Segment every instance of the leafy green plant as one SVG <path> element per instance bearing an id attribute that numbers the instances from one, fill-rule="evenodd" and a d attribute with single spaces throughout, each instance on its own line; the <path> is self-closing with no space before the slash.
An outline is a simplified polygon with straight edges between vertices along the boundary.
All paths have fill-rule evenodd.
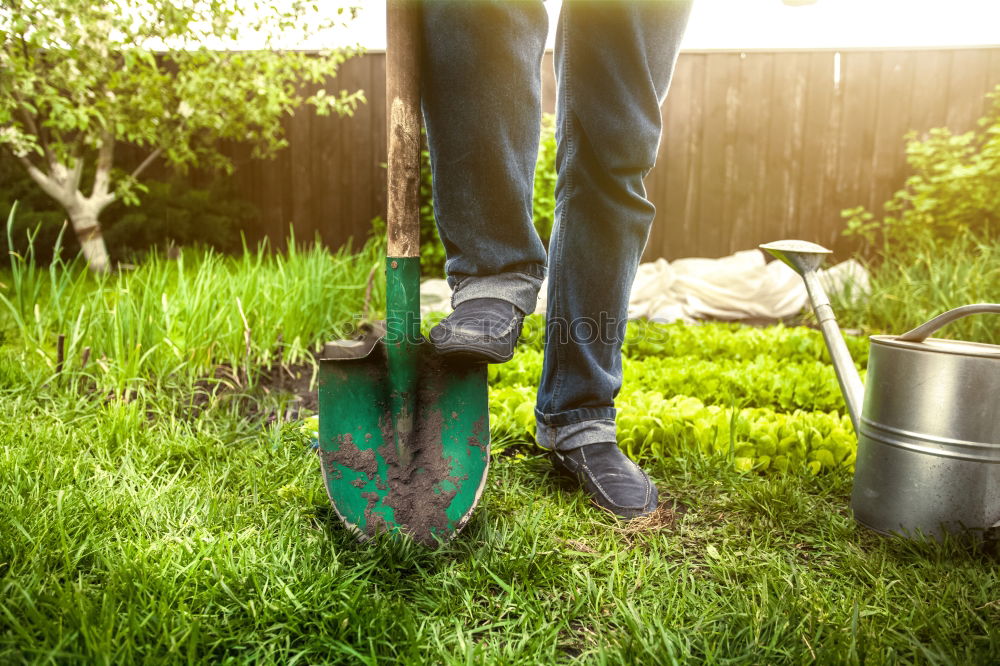
<path id="1" fill-rule="evenodd" d="M 686 395 L 698 397 L 707 404 L 765 407 L 790 411 L 797 409 L 825 411 L 846 409 L 832 365 L 818 360 L 791 360 L 772 355 L 762 354 L 753 359 L 739 360 L 728 355 L 708 358 L 690 355 L 672 357 L 666 356 L 624 357 L 623 368 L 625 390 L 658 390 L 668 395 Z M 537 385 L 542 368 L 542 352 L 524 348 L 510 361 L 501 365 L 489 365 L 488 372 L 490 383 L 495 386 L 523 385 L 528 386 Z"/>
<path id="2" fill-rule="evenodd" d="M 616 401 L 618 442 L 635 459 L 652 463 L 669 457 L 714 456 L 726 458 L 737 470 L 773 473 L 805 472 L 811 474 L 840 469 L 852 470 L 857 442 L 820 331 L 801 327 L 754 328 L 731 323 L 712 322 L 699 325 L 637 321 L 629 324 L 623 359 L 624 386 Z M 534 399 L 542 364 L 541 334 L 542 320 L 530 318 L 517 355 L 509 363 L 489 366 L 491 423 L 497 450 L 535 436 Z M 867 362 L 867 339 L 844 336 L 858 363 Z"/>
<path id="3" fill-rule="evenodd" d="M 553 114 L 543 114 L 539 151 L 536 164 L 532 207 L 534 225 L 544 243 L 548 243 L 553 223 L 555 206 L 556 160 L 555 122 Z M 433 186 L 429 152 L 425 146 L 421 152 L 420 211 L 421 227 L 420 237 L 421 247 L 421 270 L 425 277 L 444 277 L 445 251 L 438 232 L 433 205 Z"/>
<path id="4" fill-rule="evenodd" d="M 616 422 L 619 446 L 635 460 L 649 462 L 695 454 L 727 457 L 738 470 L 750 472 L 807 472 L 812 474 L 843 468 L 852 471 L 856 453 L 856 438 L 849 417 L 837 411 L 826 412 L 797 410 L 787 413 L 767 408 L 729 408 L 717 405 L 707 405 L 697 398 L 687 395 L 666 396 L 660 391 L 627 390 L 619 396 Z M 535 435 L 534 392 L 528 385 L 490 387 L 490 412 L 494 436 L 505 442 L 533 439 Z"/>
<path id="5" fill-rule="evenodd" d="M 886 204 L 881 218 L 862 207 L 842 211 L 847 223 L 845 234 L 859 236 L 883 256 L 895 251 L 925 244 L 929 240 L 952 240 L 968 233 L 977 238 L 987 238 L 998 229 L 1000 218 L 1000 86 L 987 96 L 992 102 L 987 115 L 979 120 L 979 129 L 961 134 L 955 134 L 947 128 L 932 129 L 924 139 L 913 133 L 908 134 L 906 149 L 907 161 L 913 172 L 902 189 Z"/>

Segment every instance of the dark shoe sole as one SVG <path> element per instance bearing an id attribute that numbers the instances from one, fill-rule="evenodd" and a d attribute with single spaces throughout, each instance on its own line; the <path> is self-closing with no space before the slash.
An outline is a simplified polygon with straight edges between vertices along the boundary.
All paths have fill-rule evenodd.
<path id="1" fill-rule="evenodd" d="M 513 358 L 513 351 L 508 355 L 502 355 L 472 344 L 456 344 L 452 345 L 435 346 L 435 349 L 440 355 L 467 361 L 481 363 L 505 363 Z"/>

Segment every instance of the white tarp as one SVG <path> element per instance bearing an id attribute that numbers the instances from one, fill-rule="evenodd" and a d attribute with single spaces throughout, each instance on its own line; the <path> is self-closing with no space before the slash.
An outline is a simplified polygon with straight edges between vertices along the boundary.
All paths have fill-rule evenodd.
<path id="1" fill-rule="evenodd" d="M 663 259 L 640 265 L 633 283 L 628 313 L 630 319 L 645 318 L 658 321 L 693 321 L 704 318 L 727 319 L 763 318 L 779 319 L 795 315 L 807 305 L 807 296 L 803 281 L 793 270 L 780 261 L 766 262 L 764 254 L 757 249 L 738 252 L 720 259 L 688 258 L 669 262 Z M 852 259 L 820 272 L 820 278 L 830 292 L 842 290 L 849 284 L 855 294 L 867 293 L 869 286 L 868 274 L 861 264 Z M 421 309 L 423 313 L 434 311 L 450 312 L 450 289 L 444 279 L 430 279 L 421 284 Z M 543 285 L 535 312 L 545 313 L 546 289 Z"/>

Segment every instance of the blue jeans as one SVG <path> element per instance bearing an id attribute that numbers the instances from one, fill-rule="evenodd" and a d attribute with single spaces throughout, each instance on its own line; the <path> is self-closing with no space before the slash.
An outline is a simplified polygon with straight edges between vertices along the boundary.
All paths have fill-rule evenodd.
<path id="1" fill-rule="evenodd" d="M 565 0 L 559 20 L 556 51 L 557 101 L 557 205 L 548 255 L 532 224 L 532 192 L 541 116 L 541 66 L 548 18 L 541 0 L 508 1 L 426 0 L 423 5 L 423 109 L 433 172 L 435 214 L 447 255 L 446 270 L 453 292 L 453 305 L 479 297 L 504 298 L 525 312 L 533 312 L 548 258 L 548 304 L 544 364 L 536 402 L 537 439 L 543 447 L 567 450 L 594 442 L 615 441 L 615 400 L 622 383 L 621 348 L 625 331 L 630 290 L 656 209 L 645 197 L 643 178 L 655 163 L 661 131 L 661 105 L 666 96 L 691 0 Z"/>

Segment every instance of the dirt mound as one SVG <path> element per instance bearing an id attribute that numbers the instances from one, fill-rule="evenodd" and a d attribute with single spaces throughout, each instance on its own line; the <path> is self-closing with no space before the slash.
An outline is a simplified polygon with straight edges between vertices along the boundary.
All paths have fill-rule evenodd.
<path id="1" fill-rule="evenodd" d="M 275 364 L 258 368 L 236 368 L 228 364 L 220 364 L 214 368 L 211 376 L 195 381 L 191 403 L 192 413 L 199 413 L 218 400 L 235 401 L 240 405 L 240 410 L 250 418 L 263 418 L 271 422 L 281 417 L 284 421 L 296 420 L 304 412 L 315 413 L 318 409 L 318 400 L 315 385 L 317 366 L 313 363 L 306 362 L 293 364 Z"/>

